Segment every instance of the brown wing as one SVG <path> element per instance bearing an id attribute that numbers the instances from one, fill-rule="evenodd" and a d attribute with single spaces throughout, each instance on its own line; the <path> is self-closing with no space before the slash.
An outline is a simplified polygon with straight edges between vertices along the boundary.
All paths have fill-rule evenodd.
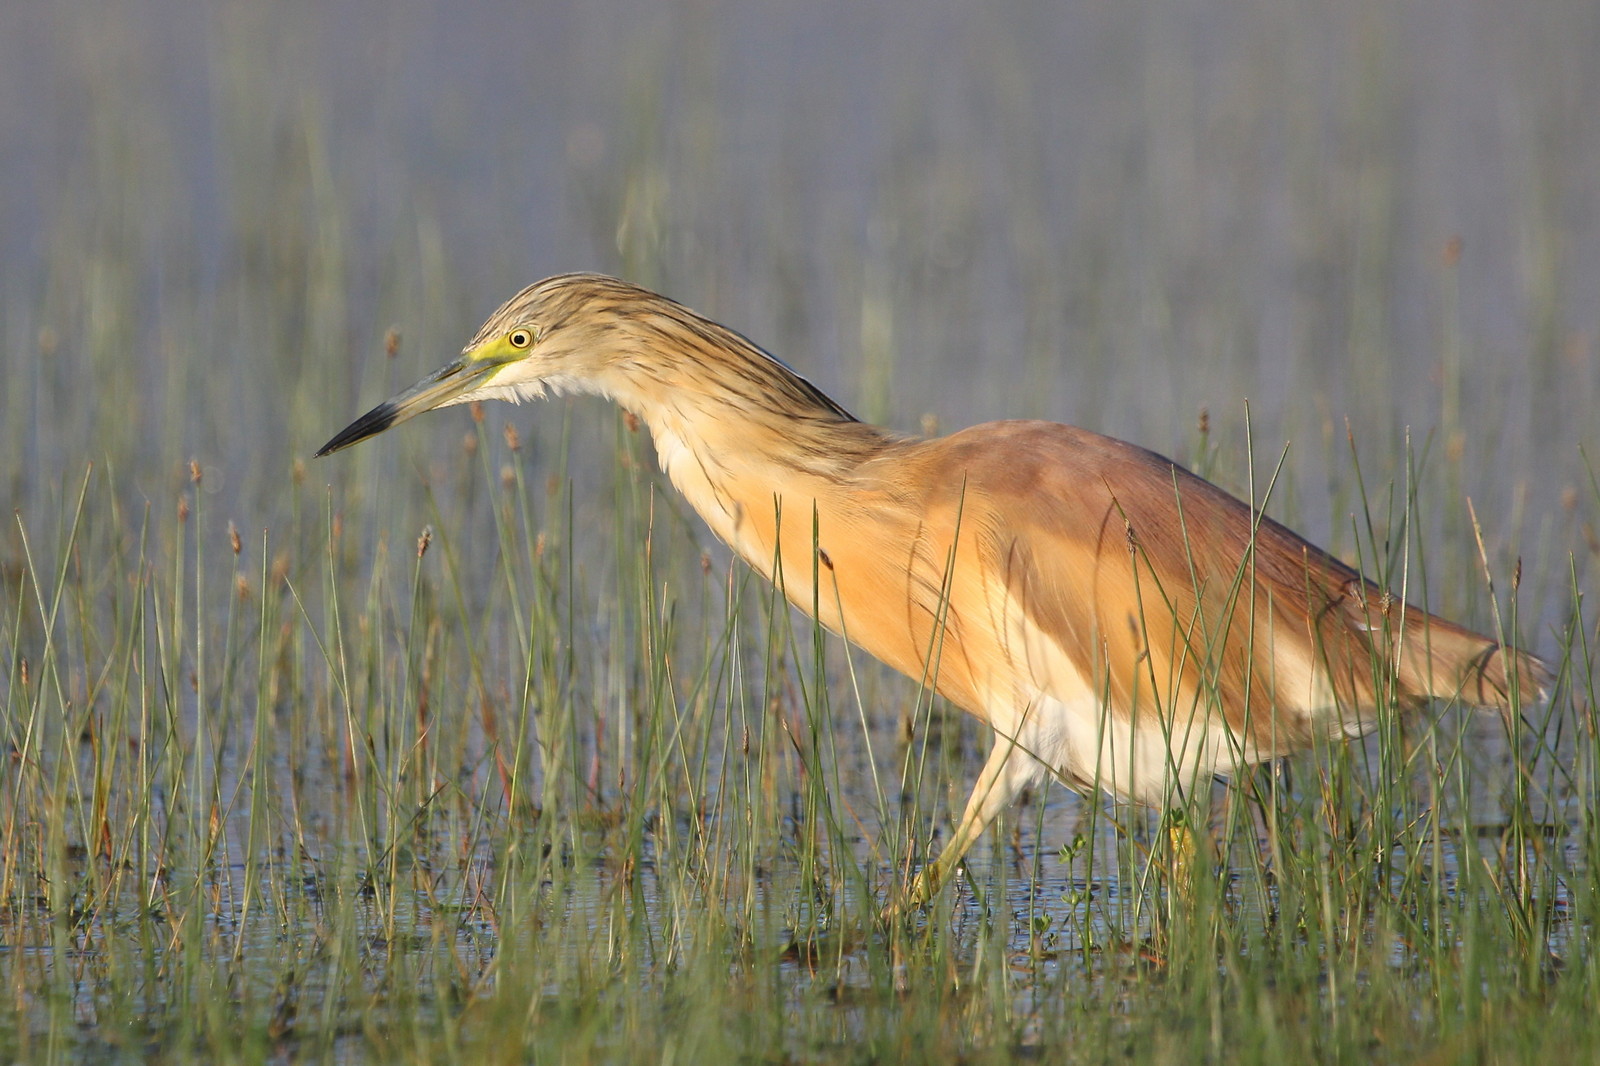
<path id="1" fill-rule="evenodd" d="M 920 461 L 946 471 L 942 512 L 959 495 L 963 526 L 977 547 L 979 569 L 1002 576 L 1012 599 L 1084 677 L 1101 687 L 1114 714 L 1153 707 L 1171 719 L 1201 712 L 1224 721 L 1262 757 L 1304 745 L 1317 733 L 1360 730 L 1383 694 L 1408 705 L 1431 696 L 1461 695 L 1467 702 L 1503 705 L 1508 697 L 1507 659 L 1495 641 L 1394 600 L 1355 571 L 1230 495 L 1153 452 L 1071 427 L 1041 422 L 992 423 L 924 445 Z M 1515 653 L 1529 695 L 1548 677 L 1537 659 Z"/>

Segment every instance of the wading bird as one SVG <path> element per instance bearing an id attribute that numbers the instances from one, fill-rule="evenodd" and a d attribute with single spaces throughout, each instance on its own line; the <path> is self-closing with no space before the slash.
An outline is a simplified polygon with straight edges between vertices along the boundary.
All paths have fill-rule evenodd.
<path id="1" fill-rule="evenodd" d="M 1543 690 L 1550 675 L 1538 658 L 1406 604 L 1260 512 L 1160 455 L 1083 429 L 1041 421 L 998 421 L 934 439 L 908 439 L 862 422 L 747 338 L 650 291 L 602 275 L 574 274 L 545 279 L 519 293 L 490 317 L 457 360 L 351 423 L 317 452 L 325 456 L 430 409 L 493 397 L 519 402 L 557 392 L 606 396 L 649 426 L 663 471 L 720 539 L 818 621 L 992 726 L 996 742 L 950 840 L 912 886 L 911 898 L 925 901 L 946 881 L 979 834 L 1022 789 L 1049 772 L 1070 786 L 1161 804 L 1199 783 L 1332 737 L 1360 735 L 1373 727 L 1379 704 L 1409 707 L 1435 697 L 1510 710 Z"/>

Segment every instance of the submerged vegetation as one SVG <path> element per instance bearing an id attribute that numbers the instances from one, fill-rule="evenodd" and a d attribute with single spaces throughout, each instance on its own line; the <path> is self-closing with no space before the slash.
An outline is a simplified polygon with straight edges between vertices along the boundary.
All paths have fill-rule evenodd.
<path id="1" fill-rule="evenodd" d="M 834 134 L 827 76 L 776 104 L 733 59 L 759 30 L 693 12 L 610 39 L 611 11 L 544 37 L 461 23 L 478 47 L 510 51 L 488 115 L 440 90 L 425 63 L 476 70 L 423 8 L 397 8 L 369 53 L 315 54 L 309 8 L 274 30 L 243 2 L 162 36 L 118 10 L 44 14 L 0 40 L 0 76 L 55 87 L 48 128 L 16 122 L 44 178 L 5 183 L 0 480 L 10 521 L 0 543 L 0 1056 L 10 1060 L 732 1061 L 1502 1061 L 1594 1057 L 1600 996 L 1595 613 L 1597 479 L 1594 265 L 1574 253 L 1595 194 L 1553 176 L 1597 172 L 1590 4 L 1543 4 L 1500 40 L 1525 173 L 1495 183 L 1462 163 L 1468 147 L 1408 138 L 1403 115 L 1453 129 L 1372 5 L 1321 5 L 1290 18 L 1234 0 L 1216 14 L 1252 21 L 1239 52 L 1191 53 L 1181 12 L 1060 20 L 1051 5 L 989 26 L 919 29 L 959 50 L 969 108 L 929 118 L 920 45 L 875 53 L 893 90 L 876 133 Z M 968 877 L 907 921 L 879 923 L 879 908 L 939 846 L 989 746 L 980 726 L 806 623 L 716 544 L 658 477 L 647 440 L 607 407 L 587 401 L 433 415 L 337 461 L 307 458 L 348 417 L 454 352 L 487 310 L 536 275 L 590 266 L 630 276 L 742 328 L 868 417 L 910 430 L 1015 414 L 1075 421 L 1161 449 L 1238 493 L 1273 483 L 1267 509 L 1411 599 L 1531 646 L 1559 668 L 1557 693 L 1508 724 L 1444 704 L 1158 812 L 1046 789 L 1006 815 L 969 856 Z M 1517 240 L 1434 210 L 1452 199 L 1508 205 Z M 376 87 L 358 94 L 332 72 L 346 59 Z"/>

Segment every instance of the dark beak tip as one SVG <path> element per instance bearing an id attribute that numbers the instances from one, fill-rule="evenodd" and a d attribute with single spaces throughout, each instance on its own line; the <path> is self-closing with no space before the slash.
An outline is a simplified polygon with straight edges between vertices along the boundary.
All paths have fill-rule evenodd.
<path id="1" fill-rule="evenodd" d="M 396 409 L 394 404 L 386 402 L 377 406 L 340 431 L 319 449 L 314 456 L 318 458 L 324 457 L 383 431 L 396 422 Z"/>

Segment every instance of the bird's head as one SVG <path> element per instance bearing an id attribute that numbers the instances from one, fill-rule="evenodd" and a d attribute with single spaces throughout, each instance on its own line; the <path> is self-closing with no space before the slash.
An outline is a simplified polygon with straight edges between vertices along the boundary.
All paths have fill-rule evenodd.
<path id="1" fill-rule="evenodd" d="M 523 290 L 491 315 L 459 357 L 397 395 L 373 408 L 330 439 L 316 454 L 324 457 L 431 409 L 486 399 L 504 399 L 516 402 L 568 391 L 607 392 L 606 367 L 616 354 L 617 344 L 605 342 L 618 324 L 646 302 L 670 303 L 659 296 L 618 280 L 597 275 L 574 274 L 548 278 Z"/>

